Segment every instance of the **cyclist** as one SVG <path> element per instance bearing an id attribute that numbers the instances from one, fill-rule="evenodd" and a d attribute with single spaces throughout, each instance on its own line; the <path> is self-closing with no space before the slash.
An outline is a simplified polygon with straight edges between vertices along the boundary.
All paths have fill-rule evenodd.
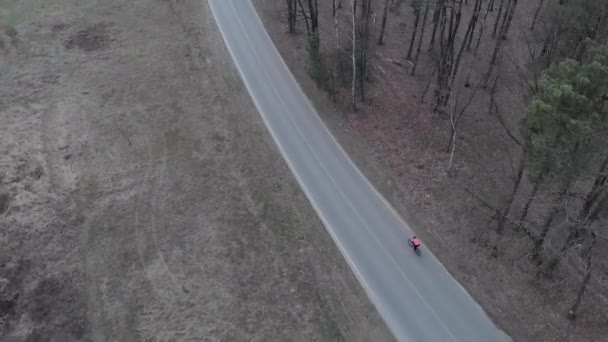
<path id="1" fill-rule="evenodd" d="M 418 250 L 418 247 L 419 249 L 421 243 L 417 236 L 413 236 L 412 240 L 411 238 L 412 246 L 414 249 L 414 251 Z"/>

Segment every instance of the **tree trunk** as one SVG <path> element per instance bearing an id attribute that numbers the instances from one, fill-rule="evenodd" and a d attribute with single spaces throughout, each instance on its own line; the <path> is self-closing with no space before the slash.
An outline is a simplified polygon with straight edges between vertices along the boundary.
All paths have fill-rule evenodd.
<path id="1" fill-rule="evenodd" d="M 428 79 L 427 83 L 420 97 L 419 103 L 421 104 L 424 103 L 424 100 L 428 91 L 429 90 L 434 76 L 438 69 L 438 68 L 436 65 Z"/>
<path id="2" fill-rule="evenodd" d="M 359 48 L 359 53 L 358 66 L 359 70 L 358 74 L 359 86 L 359 91 L 362 101 L 366 101 L 365 92 L 365 79 L 367 72 L 368 56 L 370 32 L 370 26 L 369 26 L 371 15 L 371 0 L 361 0 L 361 14 L 359 26 L 360 28 L 359 37 L 360 41 Z"/>
<path id="3" fill-rule="evenodd" d="M 336 93 L 335 78 L 333 70 L 331 70 L 330 75 L 330 84 L 331 88 L 332 102 L 335 103 L 337 102 Z"/>
<path id="4" fill-rule="evenodd" d="M 531 205 L 536 197 L 539 188 L 547 174 L 547 171 L 543 170 L 534 184 L 533 189 L 525 204 L 521 215 L 519 219 L 519 229 L 523 229 L 525 221 L 527 217 Z"/>
<path id="5" fill-rule="evenodd" d="M 498 26 L 503 9 L 504 1 L 506 0 L 501 0 L 499 7 L 497 16 L 496 17 L 493 30 L 492 37 L 495 37 L 497 32 Z"/>
<path id="6" fill-rule="evenodd" d="M 505 12 L 505 17 L 506 17 L 501 28 L 501 35 L 500 39 L 506 39 L 508 33 L 511 25 L 512 21 L 518 2 L 518 0 L 512 0 L 510 3 L 511 6 L 509 11 Z"/>
<path id="7" fill-rule="evenodd" d="M 443 6 L 440 21 L 441 21 L 439 38 L 440 54 L 438 61 L 437 76 L 437 88 L 435 92 L 436 97 L 435 112 L 445 112 L 445 106 L 450 102 L 453 83 L 453 74 L 455 67 L 455 53 L 454 48 L 456 35 L 458 31 L 462 15 L 461 7 L 463 2 L 458 2 L 451 0 L 451 6 Z M 448 12 L 449 14 L 449 22 L 448 19 Z"/>
<path id="8" fill-rule="evenodd" d="M 575 300 L 569 310 L 567 317 L 571 320 L 575 320 L 577 311 L 581 303 L 589 282 L 591 278 L 592 272 L 592 254 L 591 254 L 597 240 L 597 237 L 593 233 L 593 239 L 588 249 L 585 254 L 585 275 L 579 287 Z"/>
<path id="9" fill-rule="evenodd" d="M 455 15 L 454 17 L 454 11 L 450 17 L 449 36 L 450 41 L 450 45 L 452 49 L 455 45 L 455 41 L 461 20 L 462 14 L 462 2 L 458 2 L 458 6 L 456 6 L 456 1 L 458 0 L 452 0 L 452 8 L 456 8 Z"/>
<path id="10" fill-rule="evenodd" d="M 608 157 L 606 157 L 600 166 L 600 170 L 595 178 L 594 183 L 590 191 L 585 198 L 585 202 L 578 217 L 584 218 L 590 214 L 592 208 L 597 201 L 600 196 L 602 191 L 608 184 Z"/>
<path id="11" fill-rule="evenodd" d="M 473 38 L 478 19 L 482 4 L 482 0 L 476 0 L 476 1 L 471 20 L 472 26 L 471 32 L 468 39 L 467 47 L 467 51 L 470 51 Z"/>
<path id="12" fill-rule="evenodd" d="M 481 40 L 483 36 L 484 31 L 488 16 L 490 11 L 488 6 L 485 11 L 484 16 L 482 22 L 479 28 L 479 34 L 476 43 L 475 52 L 474 50 L 475 55 L 477 55 Z"/>
<path id="13" fill-rule="evenodd" d="M 303 18 L 304 17 L 308 35 L 311 36 L 312 33 L 311 30 L 309 23 L 309 18 L 302 4 L 301 0 L 297 0 L 297 2 L 299 6 L 302 13 Z"/>
<path id="14" fill-rule="evenodd" d="M 507 0 L 507 5 L 506 5 L 502 20 L 498 33 L 501 34 L 505 28 L 507 24 L 510 10 L 509 9 L 511 8 L 513 0 Z M 499 36 L 500 39 L 503 36 Z"/>
<path id="15" fill-rule="evenodd" d="M 555 219 L 561 210 L 564 197 L 565 197 L 568 192 L 569 186 L 570 188 L 571 177 L 568 175 L 564 181 L 560 190 L 558 194 L 558 199 L 554 201 L 551 210 L 542 227 L 540 236 L 535 240 L 531 256 L 531 260 L 535 262 L 539 268 L 538 267 L 537 277 L 540 273 L 540 267 L 542 264 L 542 257 L 541 253 L 543 249 L 545 242 L 547 236 L 553 225 Z"/>
<path id="16" fill-rule="evenodd" d="M 415 73 L 417 66 L 423 40 L 425 31 L 426 24 L 428 16 L 430 5 L 430 4 L 429 0 L 425 0 L 426 4 L 425 10 L 424 12 L 421 30 L 415 55 L 413 65 L 411 72 L 412 77 Z"/>
<path id="17" fill-rule="evenodd" d="M 513 15 L 514 12 L 518 3 L 518 0 L 510 1 L 511 6 L 506 9 L 506 23 L 503 23 L 499 37 L 496 42 L 492 57 L 490 62 L 489 69 L 485 76 L 484 85 L 487 86 L 487 82 L 492 73 L 494 66 L 495 66 L 498 54 L 502 45 L 502 43 L 507 34 L 509 30 Z"/>
<path id="18" fill-rule="evenodd" d="M 517 174 L 511 194 L 506 206 L 502 214 L 502 217 L 507 218 L 510 213 L 513 203 L 520 185 L 523 178 L 524 170 L 524 165 L 523 160 L 520 163 Z M 499 223 L 497 229 L 497 233 L 502 236 L 504 225 L 505 220 L 502 220 L 502 223 L 499 219 Z"/>
<path id="19" fill-rule="evenodd" d="M 288 9 L 287 13 L 288 19 L 288 32 L 292 34 L 296 32 L 297 13 L 296 0 L 286 0 L 287 4 L 287 9 Z"/>
<path id="20" fill-rule="evenodd" d="M 462 15 L 462 2 L 460 2 L 456 10 L 455 21 L 451 20 L 454 18 L 453 14 L 450 19 L 450 36 L 449 49 L 450 59 L 451 76 L 449 80 L 449 91 L 448 96 L 444 101 L 443 106 L 447 105 L 449 101 L 456 74 L 458 72 L 460 61 L 460 59 L 454 61 L 454 49 L 456 41 L 456 37 L 460 26 Z M 454 0 L 452 6 L 455 6 Z M 463 39 L 463 43 L 467 40 Z"/>
<path id="21" fill-rule="evenodd" d="M 607 195 L 600 199 L 595 207 L 595 209 L 588 213 L 586 217 L 578 220 L 575 224 L 571 226 L 568 236 L 558 255 L 552 258 L 545 263 L 541 271 L 546 276 L 551 275 L 559 264 L 564 254 L 576 244 L 581 242 L 581 238 L 587 230 L 588 233 L 591 224 L 598 219 L 599 215 L 608 205 L 608 195 Z"/>
<path id="22" fill-rule="evenodd" d="M 433 29 L 429 46 L 428 50 L 430 51 L 433 50 L 436 37 L 437 29 L 439 25 L 441 12 L 444 6 L 445 2 L 445 0 L 440 0 L 436 3 L 433 16 Z"/>
<path id="23" fill-rule="evenodd" d="M 312 33 L 314 35 L 318 35 L 318 0 L 308 0 L 309 13 L 310 17 Z"/>
<path id="24" fill-rule="evenodd" d="M 463 39 L 461 46 L 457 55 L 456 60 L 453 66 L 451 76 L 453 81 L 455 78 L 458 71 L 462 55 L 466 45 L 469 40 L 469 37 L 472 37 L 475 23 L 477 19 L 475 12 L 471 18 L 467 27 L 467 30 Z M 482 0 L 476 0 L 475 9 L 481 1 Z"/>
<path id="25" fill-rule="evenodd" d="M 447 97 L 449 93 L 449 76 L 451 72 L 449 46 L 449 37 L 446 42 L 445 34 L 447 18 L 447 10 L 444 6 L 441 11 L 440 18 L 439 47 L 440 57 L 438 61 L 437 74 L 437 88 L 435 91 L 436 102 L 434 110 L 436 112 L 439 110 Z"/>
<path id="26" fill-rule="evenodd" d="M 352 90 L 352 103 L 353 111 L 355 112 L 357 111 L 356 102 L 356 78 L 357 74 L 356 71 L 357 67 L 356 60 L 356 6 L 357 0 L 351 0 L 352 18 Z"/>
<path id="27" fill-rule="evenodd" d="M 535 11 L 531 25 L 530 30 L 533 31 L 543 5 L 545 0 L 540 0 L 538 5 Z"/>
<path id="28" fill-rule="evenodd" d="M 383 38 L 385 30 L 385 27 L 387 19 L 389 3 L 389 0 L 385 0 L 385 4 L 384 4 L 382 20 L 381 24 L 381 28 L 379 37 L 378 41 L 378 45 L 382 45 L 383 43 Z"/>
<path id="29" fill-rule="evenodd" d="M 598 33 L 606 17 L 606 16 L 608 9 L 608 4 L 607 4 L 603 6 L 601 11 L 596 21 L 596 24 L 590 37 L 592 40 L 596 40 L 597 38 Z"/>
<path id="30" fill-rule="evenodd" d="M 409 46 L 406 59 L 411 61 L 411 56 L 417 33 L 420 19 L 420 9 L 415 10 L 415 18 L 413 30 L 411 37 Z"/>
<path id="31" fill-rule="evenodd" d="M 590 280 L 591 276 L 591 259 L 590 257 L 587 263 L 585 275 L 578 290 L 576 298 L 567 315 L 568 319 L 572 320 L 576 320 L 576 313 L 581 303 L 588 284 Z"/>
<path id="32" fill-rule="evenodd" d="M 337 69 L 338 75 L 342 84 L 344 85 L 348 84 L 347 73 L 344 69 L 344 65 L 342 59 L 341 49 L 340 42 L 340 34 L 339 29 L 338 16 L 334 16 L 334 21 L 335 39 L 337 55 Z"/>
<path id="33" fill-rule="evenodd" d="M 600 170 L 594 181 L 594 183 L 590 191 L 587 195 L 580 211 L 574 223 L 570 225 L 568 235 L 565 242 L 562 246 L 558 255 L 546 263 L 542 273 L 547 275 L 551 274 L 559 264 L 561 256 L 576 243 L 580 236 L 581 232 L 585 229 L 584 227 L 597 218 L 604 201 L 608 201 L 608 195 L 605 195 L 605 198 L 601 198 L 602 192 L 608 184 L 608 157 L 606 157 L 602 163 Z M 595 206 L 595 210 L 592 210 Z"/>

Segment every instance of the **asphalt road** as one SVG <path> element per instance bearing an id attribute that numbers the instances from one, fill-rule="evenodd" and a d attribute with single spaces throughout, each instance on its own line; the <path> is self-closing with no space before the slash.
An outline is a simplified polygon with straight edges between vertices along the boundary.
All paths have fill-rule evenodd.
<path id="1" fill-rule="evenodd" d="M 288 165 L 368 295 L 397 339 L 403 341 L 453 341 L 472 342 L 505 341 L 510 339 L 497 328 L 480 307 L 452 277 L 431 253 L 424 249 L 421 257 L 416 256 L 406 242 L 413 232 L 384 198 L 374 188 L 349 158 L 322 122 L 278 53 L 251 3 L 243 0 L 210 0 L 210 6 L 225 42 L 256 106 Z"/>

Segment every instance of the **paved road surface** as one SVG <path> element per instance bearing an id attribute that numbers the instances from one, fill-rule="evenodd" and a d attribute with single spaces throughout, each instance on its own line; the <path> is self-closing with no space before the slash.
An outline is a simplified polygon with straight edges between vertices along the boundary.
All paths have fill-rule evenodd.
<path id="1" fill-rule="evenodd" d="M 379 312 L 399 341 L 443 341 L 482 342 L 508 340 L 507 336 L 495 326 L 478 305 L 426 249 L 419 258 L 407 246 L 407 238 L 413 234 L 410 228 L 358 170 L 328 131 L 303 93 L 278 53 L 250 2 L 243 0 L 210 0 L 211 8 L 221 32 L 239 71 L 257 107 L 289 167 Z"/>

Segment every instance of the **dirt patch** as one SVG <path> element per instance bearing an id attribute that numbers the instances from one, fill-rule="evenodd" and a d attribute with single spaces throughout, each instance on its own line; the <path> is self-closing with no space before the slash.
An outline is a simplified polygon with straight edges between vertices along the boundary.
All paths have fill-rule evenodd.
<path id="1" fill-rule="evenodd" d="M 16 303 L 18 296 L 16 296 L 12 299 L 8 300 L 0 300 L 0 317 L 4 318 L 5 317 L 10 315 L 14 315 L 15 311 Z"/>
<path id="2" fill-rule="evenodd" d="M 66 24 L 62 23 L 56 23 L 51 26 L 51 30 L 56 33 L 62 32 L 63 31 L 69 27 Z"/>
<path id="3" fill-rule="evenodd" d="M 8 208 L 10 200 L 10 197 L 8 193 L 0 191 L 0 214 L 1 214 L 5 213 Z"/>
<path id="4" fill-rule="evenodd" d="M 103 23 L 99 23 L 78 31 L 70 36 L 64 43 L 65 48 L 68 49 L 78 48 L 86 52 L 90 52 L 106 48 L 111 40 L 111 38 L 108 32 L 108 28 L 111 24 Z M 65 25 L 59 24 L 54 24 L 51 29 L 55 32 L 62 31 L 65 27 Z"/>
<path id="5" fill-rule="evenodd" d="M 60 327 L 61 330 L 76 338 L 81 339 L 85 332 L 84 320 L 86 307 L 79 290 L 72 281 L 72 276 L 66 276 L 64 273 L 54 277 L 45 278 L 36 285 L 29 297 L 30 302 L 25 305 L 24 309 L 35 324 L 41 327 L 36 330 L 40 333 L 45 331 L 46 335 L 52 333 L 46 327 Z"/>
<path id="6" fill-rule="evenodd" d="M 4 336 L 11 328 L 15 319 L 20 316 L 19 312 L 21 309 L 20 305 L 22 302 L 20 299 L 22 292 L 24 273 L 27 272 L 27 262 L 21 261 L 11 256 L 10 251 L 7 245 L 0 242 L 0 248 L 3 248 L 0 252 L 0 336 Z"/>
<path id="7" fill-rule="evenodd" d="M 103 1 L 51 2 L 39 7 L 39 1 L 18 1 L 15 11 L 24 19 L 16 26 L 23 45 L 18 56 L 0 76 L 0 121 L 3 125 L 0 160 L 1 187 L 12 197 L 0 220 L 0 299 L 2 306 L 0 340 L 31 341 L 107 340 L 112 341 L 288 340 L 303 341 L 346 340 L 350 341 L 391 340 L 390 335 L 287 168 L 239 78 L 204 1 Z"/>

